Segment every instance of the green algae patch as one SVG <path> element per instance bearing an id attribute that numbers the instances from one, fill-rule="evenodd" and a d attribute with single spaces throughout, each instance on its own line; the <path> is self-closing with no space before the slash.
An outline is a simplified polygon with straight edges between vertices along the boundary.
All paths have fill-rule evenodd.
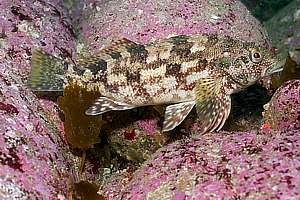
<path id="1" fill-rule="evenodd" d="M 58 103 L 59 107 L 63 110 L 64 114 L 64 126 L 67 142 L 74 148 L 78 148 L 82 150 L 86 150 L 93 147 L 94 143 L 95 144 L 101 141 L 99 137 L 101 127 L 105 122 L 103 121 L 101 116 L 89 116 L 85 115 L 85 110 L 89 108 L 92 104 L 95 99 L 101 95 L 95 92 L 89 91 L 85 88 L 75 84 L 69 84 L 64 90 L 64 95 L 58 98 Z"/>

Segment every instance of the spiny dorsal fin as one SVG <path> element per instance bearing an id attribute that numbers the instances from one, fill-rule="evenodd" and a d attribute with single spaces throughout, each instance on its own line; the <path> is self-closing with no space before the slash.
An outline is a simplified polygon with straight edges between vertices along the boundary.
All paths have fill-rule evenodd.
<path id="1" fill-rule="evenodd" d="M 225 93 L 222 84 L 222 77 L 214 77 L 212 78 L 207 78 L 201 79 L 197 82 L 196 87 L 196 108 L 199 119 L 202 123 L 202 131 L 199 133 L 202 134 L 208 132 L 213 132 L 214 130 L 218 131 L 221 129 L 229 115 L 231 107 L 231 100 L 230 95 Z"/>
<path id="2" fill-rule="evenodd" d="M 100 59 L 107 61 L 118 58 L 121 56 L 130 56 L 130 50 L 133 49 L 144 49 L 144 45 L 139 44 L 129 40 L 125 38 L 122 38 L 122 39 L 114 41 L 108 46 L 102 49 L 94 55 L 92 55 L 88 57 L 79 58 L 77 61 L 77 64 L 81 66 L 84 66 L 95 63 L 96 62 Z"/>
<path id="3" fill-rule="evenodd" d="M 131 109 L 136 107 L 136 106 L 116 101 L 113 100 L 106 97 L 99 97 L 94 103 L 88 110 L 85 111 L 86 115 L 99 115 L 109 111 L 116 110 L 126 110 Z"/>
<path id="4" fill-rule="evenodd" d="M 189 102 L 185 102 L 171 105 L 167 106 L 165 113 L 165 118 L 163 124 L 163 132 L 169 131 L 173 129 L 179 125 L 187 116 L 195 105 L 195 101 L 191 101 Z"/>
<path id="5" fill-rule="evenodd" d="M 42 92 L 55 91 L 55 92 L 59 91 L 63 91 L 64 73 L 65 62 L 61 59 L 57 58 L 38 49 L 36 49 L 32 51 L 32 60 L 31 67 L 32 65 L 30 76 L 28 82 L 29 87 L 34 91 Z"/>

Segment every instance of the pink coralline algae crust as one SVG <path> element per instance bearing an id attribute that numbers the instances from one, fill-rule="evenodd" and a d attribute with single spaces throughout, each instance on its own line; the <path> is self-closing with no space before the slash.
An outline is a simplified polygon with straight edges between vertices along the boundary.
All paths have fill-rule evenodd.
<path id="1" fill-rule="evenodd" d="M 137 123 L 139 127 L 143 132 L 149 136 L 150 136 L 154 137 L 156 132 L 157 132 L 158 128 L 158 119 L 142 119 L 144 120 L 139 120 Z"/>
<path id="2" fill-rule="evenodd" d="M 162 133 L 156 129 L 158 125 L 152 124 L 157 121 L 150 119 L 148 120 L 142 120 L 137 122 L 142 124 L 143 129 L 141 130 L 138 129 L 137 125 L 127 126 L 129 127 L 119 129 L 110 133 L 109 137 L 111 149 L 112 149 L 120 156 L 124 158 L 129 161 L 133 161 L 135 163 L 141 163 L 146 160 L 166 142 L 166 139 Z"/>
<path id="3" fill-rule="evenodd" d="M 65 140 L 62 133 L 58 132 L 61 122 L 58 116 L 57 107 L 53 102 L 45 100 L 39 100 L 26 86 L 26 80 L 29 74 L 31 50 L 34 48 L 41 48 L 52 54 L 67 57 L 73 57 L 75 50 L 75 43 L 64 11 L 58 0 L 35 0 L 31 1 L 23 0 L 1 0 L 0 3 L 0 199 L 63 199 L 67 197 L 68 180 L 74 176 L 73 167 L 73 158 L 69 151 Z"/>
<path id="4" fill-rule="evenodd" d="M 264 114 L 265 121 L 271 126 L 271 128 L 280 130 L 285 129 L 300 129 L 300 80 L 293 80 L 287 82 L 280 87 L 273 96 L 267 107 L 267 109 Z"/>
<path id="5" fill-rule="evenodd" d="M 166 146 L 155 153 L 140 169 L 136 171 L 131 180 L 124 189 L 120 189 L 116 191 L 114 185 L 110 185 L 101 192 L 109 199 L 129 199 L 133 200 L 152 199 L 168 199 L 172 200 L 207 199 L 300 199 L 300 130 L 293 130 L 293 131 L 277 132 L 268 132 L 264 131 L 256 132 L 238 132 L 231 134 L 224 132 L 202 136 L 196 138 L 179 141 Z"/>
<path id="6" fill-rule="evenodd" d="M 250 13 L 243 4 L 235 0 L 212 0 L 214 1 L 198 0 L 191 1 L 171 0 L 141 1 L 131 0 L 104 1 L 99 0 L 93 0 L 89 1 L 85 1 L 82 20 L 80 25 L 81 33 L 81 40 L 87 48 L 87 52 L 96 52 L 102 47 L 117 39 L 126 38 L 143 44 L 148 43 L 154 40 L 161 39 L 174 35 L 178 35 L 182 34 L 187 35 L 198 34 L 202 33 L 207 34 L 211 34 L 228 35 L 242 40 L 255 42 L 259 44 L 269 46 L 269 42 L 264 29 L 260 24 Z"/>

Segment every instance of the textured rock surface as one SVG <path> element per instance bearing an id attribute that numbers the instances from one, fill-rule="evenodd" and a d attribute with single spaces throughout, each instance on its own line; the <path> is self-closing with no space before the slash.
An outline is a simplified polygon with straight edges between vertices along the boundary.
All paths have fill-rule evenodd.
<path id="1" fill-rule="evenodd" d="M 154 40 L 164 38 L 171 35 L 203 33 L 216 33 L 222 35 L 227 35 L 247 41 L 253 41 L 262 44 L 269 44 L 265 34 L 265 30 L 261 27 L 259 23 L 250 13 L 243 4 L 235 0 L 213 0 L 209 1 L 201 0 L 190 1 L 170 0 L 143 1 L 125 0 L 110 1 L 93 0 L 85 2 L 82 20 L 80 27 L 81 31 L 82 41 L 88 51 L 95 52 L 101 47 L 116 39 L 125 38 L 142 43 L 147 43 Z"/>
<path id="2" fill-rule="evenodd" d="M 293 1 L 294 0 L 241 0 L 253 14 L 253 15 L 261 21 L 265 21 L 269 19 L 273 16 L 281 9 L 289 3 Z"/>
<path id="3" fill-rule="evenodd" d="M 285 129 L 296 129 L 296 128 L 300 129 L 300 80 L 295 80 L 287 82 L 278 89 L 274 95 L 269 103 L 265 106 L 266 108 L 264 115 L 266 123 L 270 125 L 271 128 L 280 130 Z"/>
<path id="4" fill-rule="evenodd" d="M 134 174 L 132 179 L 122 191 L 118 190 L 116 193 L 114 186 L 122 187 L 119 182 L 104 189 L 103 193 L 110 199 L 129 199 L 133 200 L 150 199 L 158 199 L 162 197 L 166 199 L 181 200 L 186 199 L 296 199 L 300 198 L 300 159 L 299 161 L 300 153 L 299 149 L 300 143 L 300 130 L 293 131 L 271 132 L 272 131 L 250 132 L 238 132 L 231 134 L 224 132 L 217 134 L 202 136 L 194 139 L 182 140 L 167 146 L 161 149 Z M 128 179 L 123 178 L 124 182 Z"/>
<path id="5" fill-rule="evenodd" d="M 281 50 L 285 50 L 289 52 L 291 59 L 300 64 L 300 53 L 299 49 L 300 43 L 300 0 L 295 0 L 289 4 L 279 12 L 275 16 L 265 23 L 267 29 L 274 44 Z"/>
<path id="6" fill-rule="evenodd" d="M 280 51 L 285 53 L 289 55 L 288 59 L 280 78 L 277 77 L 273 77 L 273 85 L 277 87 L 283 83 L 288 80 L 295 79 L 300 79 L 300 0 L 295 0 L 289 4 L 281 10 L 273 17 L 265 23 L 265 25 L 272 40 L 274 44 Z"/>
<path id="7" fill-rule="evenodd" d="M 67 196 L 68 180 L 74 177 L 72 156 L 68 150 L 66 142 L 60 129 L 61 123 L 57 113 L 57 107 L 51 101 L 43 100 L 39 100 L 26 86 L 26 81 L 30 66 L 30 57 L 32 48 L 42 48 L 49 53 L 57 55 L 70 56 L 74 54 L 75 45 L 64 11 L 58 1 L 46 0 L 44 1 L 0 0 L 0 64 L 0 199 L 62 199 Z"/>

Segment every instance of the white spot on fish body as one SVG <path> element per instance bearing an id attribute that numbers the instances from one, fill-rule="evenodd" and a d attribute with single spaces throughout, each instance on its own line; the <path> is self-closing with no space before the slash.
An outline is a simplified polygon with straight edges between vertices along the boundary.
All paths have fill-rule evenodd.
<path id="1" fill-rule="evenodd" d="M 166 78 L 162 79 L 161 84 L 162 82 L 162 87 L 166 89 L 167 90 L 175 90 L 177 85 L 177 82 L 175 77 L 168 77 L 170 78 Z"/>
<path id="2" fill-rule="evenodd" d="M 171 49 L 167 49 L 167 50 L 162 51 L 159 53 L 159 57 L 161 60 L 168 59 L 171 55 Z"/>
<path id="3" fill-rule="evenodd" d="M 189 85 L 194 82 L 200 79 L 201 78 L 205 78 L 209 76 L 209 72 L 206 70 L 204 70 L 200 72 L 195 72 L 187 76 L 186 79 L 187 85 Z"/>
<path id="4" fill-rule="evenodd" d="M 161 88 L 162 87 L 158 84 L 153 84 L 149 85 L 144 85 L 144 87 L 149 95 L 154 97 L 158 95 L 158 92 Z"/>
<path id="5" fill-rule="evenodd" d="M 125 97 L 133 98 L 135 95 L 134 91 L 132 87 L 133 86 L 128 85 L 128 86 L 119 87 L 119 89 L 118 94 Z"/>
<path id="6" fill-rule="evenodd" d="M 193 68 L 197 66 L 198 60 L 191 60 L 193 61 L 186 62 L 182 62 L 180 72 L 185 73 L 189 70 L 187 69 Z"/>
<path id="7" fill-rule="evenodd" d="M 190 48 L 191 53 L 195 53 L 196 52 L 205 50 L 205 46 L 203 44 L 195 43 L 191 48 L 191 50 Z"/>
<path id="8" fill-rule="evenodd" d="M 146 63 L 149 64 L 158 60 L 158 55 L 157 48 L 154 46 L 149 46 L 145 48 L 148 52 L 148 56 L 146 60 Z"/>
<path id="9" fill-rule="evenodd" d="M 149 69 L 141 70 L 140 72 L 141 76 L 141 80 L 144 81 L 148 80 L 153 77 L 159 77 L 165 74 L 166 72 L 166 66 L 165 64 L 155 69 Z"/>
<path id="10" fill-rule="evenodd" d="M 228 52 L 224 52 L 223 55 L 225 57 L 229 57 L 230 55 L 230 53 Z"/>
<path id="11" fill-rule="evenodd" d="M 109 74 L 111 75 L 107 76 L 107 80 L 108 84 L 122 83 L 126 83 L 127 81 L 126 75 L 125 77 L 123 74 L 118 75 L 114 74 Z"/>

